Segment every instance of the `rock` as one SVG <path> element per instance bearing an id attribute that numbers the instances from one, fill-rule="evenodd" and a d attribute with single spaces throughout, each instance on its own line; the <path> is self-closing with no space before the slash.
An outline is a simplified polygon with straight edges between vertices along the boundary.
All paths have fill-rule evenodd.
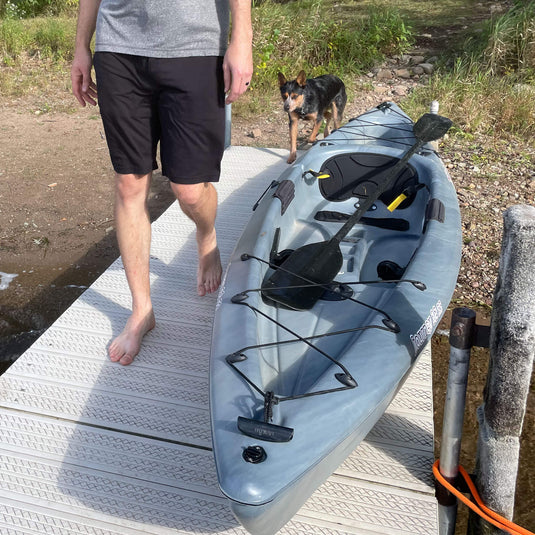
<path id="1" fill-rule="evenodd" d="M 417 65 L 423 63 L 425 60 L 426 59 L 422 56 L 411 56 L 410 64 Z"/>
<path id="2" fill-rule="evenodd" d="M 420 75 L 424 74 L 424 70 L 421 65 L 419 65 L 412 68 L 412 73 L 415 75 Z"/>
<path id="3" fill-rule="evenodd" d="M 406 96 L 408 93 L 409 88 L 407 86 L 403 85 L 397 85 L 392 87 L 392 90 L 395 95 L 402 96 Z"/>
<path id="4" fill-rule="evenodd" d="M 254 139 L 257 139 L 261 137 L 262 135 L 262 133 L 260 129 L 258 128 L 254 128 L 251 133 L 251 137 Z"/>
<path id="5" fill-rule="evenodd" d="M 377 72 L 376 76 L 377 80 L 385 80 L 392 79 L 393 77 L 392 72 L 388 69 L 381 69 Z"/>
<path id="6" fill-rule="evenodd" d="M 389 90 L 389 88 L 383 85 L 376 85 L 374 89 L 376 93 L 381 94 L 381 95 L 387 93 Z"/>
<path id="7" fill-rule="evenodd" d="M 417 66 L 420 68 L 422 68 L 424 73 L 429 75 L 434 73 L 434 65 L 430 63 L 422 63 Z"/>
<path id="8" fill-rule="evenodd" d="M 398 69 L 395 71 L 395 75 L 400 78 L 407 79 L 411 78 L 411 74 L 409 70 L 407 69 Z"/>

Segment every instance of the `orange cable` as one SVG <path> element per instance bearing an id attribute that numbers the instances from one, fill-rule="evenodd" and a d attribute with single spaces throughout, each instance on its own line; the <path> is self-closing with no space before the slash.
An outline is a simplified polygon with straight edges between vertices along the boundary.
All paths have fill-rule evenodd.
<path id="1" fill-rule="evenodd" d="M 477 503 L 477 505 L 463 494 L 444 478 L 439 469 L 439 459 L 433 465 L 433 473 L 438 482 L 459 499 L 482 518 L 500 529 L 506 531 L 512 535 L 535 535 L 534 533 L 517 525 L 485 506 L 471 478 L 463 467 L 459 466 L 459 472 L 466 482 L 471 493 Z"/>

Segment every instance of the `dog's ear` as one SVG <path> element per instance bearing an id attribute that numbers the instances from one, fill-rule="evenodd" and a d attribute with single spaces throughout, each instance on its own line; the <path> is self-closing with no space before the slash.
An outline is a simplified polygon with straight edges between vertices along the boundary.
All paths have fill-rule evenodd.
<path id="1" fill-rule="evenodd" d="M 287 81 L 284 75 L 280 72 L 278 74 L 279 87 L 280 86 L 282 87 Z"/>
<path id="2" fill-rule="evenodd" d="M 301 70 L 298 75 L 296 80 L 298 84 L 302 87 L 306 86 L 306 75 L 304 70 Z"/>

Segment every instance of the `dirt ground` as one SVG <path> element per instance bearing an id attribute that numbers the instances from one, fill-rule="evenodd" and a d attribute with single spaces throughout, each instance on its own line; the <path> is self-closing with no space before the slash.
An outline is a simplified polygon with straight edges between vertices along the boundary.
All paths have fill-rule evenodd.
<path id="1" fill-rule="evenodd" d="M 43 99 L 32 95 L 16 100 L 0 99 L 0 326 L 0 365 L 4 368 L 38 337 L 118 256 L 113 215 L 113 196 L 114 182 L 99 114 L 95 108 L 75 108 L 73 98 L 65 91 L 46 98 L 54 105 L 42 106 Z M 535 154 L 532 148 L 504 142 L 498 148 L 494 140 L 478 139 L 468 145 L 449 138 L 441 146 L 441 153 L 459 193 L 464 229 L 463 262 L 452 306 L 478 306 L 480 321 L 488 323 L 497 270 L 501 235 L 501 214 L 510 204 L 535 203 Z M 288 147 L 287 122 L 274 88 L 273 104 L 261 116 L 246 120 L 233 119 L 231 142 L 235 145 L 254 145 L 268 147 Z M 529 473 L 535 461 L 530 453 L 535 447 L 535 405 L 532 391 L 525 420 L 517 497 L 516 520 L 528 529 L 535 530 L 535 485 Z M 473 354 L 467 399 L 468 404 L 461 462 L 468 471 L 473 470 L 477 429 L 475 409 L 481 404 L 489 351 L 478 349 Z M 346 120 L 386 100 L 399 101 L 419 81 L 394 79 L 384 83 L 371 78 L 366 81 L 374 88 L 358 92 L 345 111 Z M 434 394 L 437 447 L 440 439 L 449 350 L 446 336 L 436 335 L 433 342 Z M 150 195 L 150 214 L 155 220 L 173 201 L 166 179 L 156 172 Z M 449 329 L 447 316 L 439 329 Z M 496 150 L 491 153 L 486 149 L 490 142 Z M 462 524 L 467 516 L 463 510 L 460 515 Z"/>

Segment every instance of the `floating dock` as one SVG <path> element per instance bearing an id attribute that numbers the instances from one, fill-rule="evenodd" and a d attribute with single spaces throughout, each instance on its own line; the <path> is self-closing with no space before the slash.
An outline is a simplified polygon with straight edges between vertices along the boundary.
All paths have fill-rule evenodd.
<path id="1" fill-rule="evenodd" d="M 125 368 L 107 359 L 108 341 L 120 332 L 130 313 L 130 295 L 120 259 L 113 263 L 0 378 L 0 533 L 8 535 L 153 535 L 190 534 L 201 535 L 247 535 L 231 514 L 226 500 L 218 488 L 211 446 L 208 389 L 209 350 L 216 295 L 199 298 L 196 294 L 196 246 L 193 225 L 174 203 L 152 226 L 151 280 L 157 327 L 146 336 L 141 351 L 133 364 Z M 433 419 L 430 352 L 426 350 L 397 397 L 366 439 L 305 504 L 298 513 L 279 533 L 289 535 L 403 534 L 412 535 L 434 535 L 439 532 L 431 469 L 433 461 Z M 287 150 L 230 146 L 225 153 L 219 192 L 218 237 L 224 265 L 227 261 L 259 195 L 286 167 Z"/>

